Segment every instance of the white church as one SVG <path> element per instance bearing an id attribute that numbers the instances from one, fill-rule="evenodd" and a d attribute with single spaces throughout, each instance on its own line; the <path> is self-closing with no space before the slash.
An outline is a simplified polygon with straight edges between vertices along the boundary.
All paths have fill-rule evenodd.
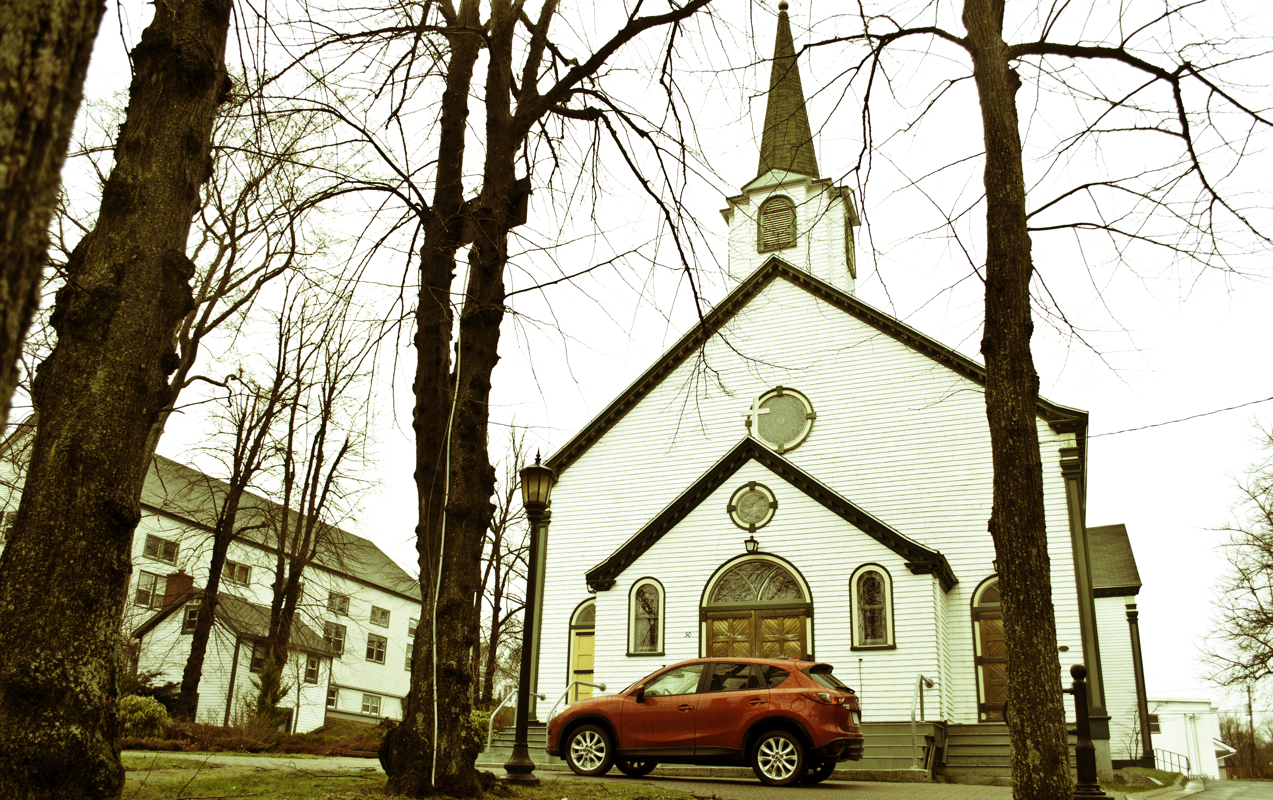
<path id="1" fill-rule="evenodd" d="M 860 224 L 853 191 L 819 175 L 787 14 L 782 3 L 757 175 L 725 207 L 732 292 L 547 462 L 559 477 L 541 533 L 544 589 L 537 633 L 536 691 L 549 696 L 588 696 L 600 682 L 614 692 L 666 664 L 703 656 L 804 656 L 829 663 L 861 696 L 868 750 L 862 768 L 910 767 L 910 721 L 920 675 L 933 682 L 923 690 L 923 766 L 933 774 L 963 770 L 988 776 L 1009 774 L 1004 711 L 1008 690 L 993 546 L 988 531 L 992 475 L 982 365 L 855 298 L 855 229 Z M 1123 526 L 1093 529 L 1103 561 L 1094 565 L 1085 516 L 1087 413 L 1040 398 L 1037 410 L 1061 665 L 1088 664 L 1096 738 L 1103 764 L 1143 759 L 1137 708 L 1144 695 L 1132 611 L 1140 582 Z"/>

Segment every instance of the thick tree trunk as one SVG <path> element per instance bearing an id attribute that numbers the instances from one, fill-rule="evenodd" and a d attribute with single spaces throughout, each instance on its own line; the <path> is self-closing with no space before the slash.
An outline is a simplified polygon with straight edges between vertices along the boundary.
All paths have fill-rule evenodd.
<path id="1" fill-rule="evenodd" d="M 982 346 L 987 372 L 986 400 L 993 459 L 993 508 L 989 525 L 998 558 L 1008 665 L 1008 706 L 1006 717 L 1014 752 L 1012 772 L 1014 797 L 1036 800 L 1069 800 L 1072 793 L 1050 577 L 1036 411 L 1038 383 L 1030 348 L 1032 329 L 1029 288 L 1032 273 L 1031 244 L 1027 226 L 1022 158 L 1015 96 L 1021 81 L 1009 65 L 1002 36 L 1004 0 L 966 0 L 964 13 L 983 121 L 986 153 L 987 239 L 985 322 Z"/>
<path id="2" fill-rule="evenodd" d="M 421 256 L 421 286 L 417 304 L 415 345 L 417 353 L 413 420 L 417 449 L 415 476 L 419 503 L 419 522 L 416 529 L 423 611 L 414 645 L 412 678 L 403 724 L 389 732 L 381 749 L 381 762 L 389 777 L 387 792 L 420 798 L 437 790 L 459 796 L 475 794 L 475 777 L 458 781 L 439 764 L 434 772 L 435 733 L 440 726 L 434 712 L 442 701 L 441 690 L 435 692 L 434 665 L 444 670 L 443 654 L 434 652 L 434 621 L 444 622 L 441 608 L 434 609 L 435 590 L 439 579 L 439 553 L 442 549 L 449 452 L 446 420 L 450 419 L 452 397 L 450 348 L 453 319 L 450 294 L 463 223 L 463 170 L 469 94 L 477 58 L 484 44 L 478 32 L 478 0 L 464 0 L 449 39 L 451 52 L 442 102 L 439 152 L 445 154 L 439 161 L 431 214 L 425 224 L 425 239 Z M 448 521 L 446 548 L 453 547 Z"/>
<path id="3" fill-rule="evenodd" d="M 25 336 L 38 304 L 40 283 L 47 252 L 47 232 L 61 182 L 61 171 L 82 94 L 82 88 L 98 27 L 105 8 L 105 0 L 17 0 L 0 5 L 0 210 L 0 333 L 0 429 L 7 423 L 12 394 L 18 381 L 18 361 Z"/>
<path id="4" fill-rule="evenodd" d="M 192 303 L 189 282 L 194 269 L 184 252 L 200 184 L 209 176 L 211 123 L 230 86 L 223 60 L 230 8 L 228 0 L 173 0 L 155 5 L 156 15 L 133 54 L 136 75 L 96 228 L 75 249 L 51 320 L 59 340 L 34 381 L 34 400 L 40 416 L 28 476 L 11 539 L 0 560 L 0 796 L 15 798 L 118 798 L 123 783 L 115 709 L 121 614 L 131 570 L 130 552 L 145 471 L 146 438 L 170 395 L 166 378 L 175 365 L 174 332 Z"/>

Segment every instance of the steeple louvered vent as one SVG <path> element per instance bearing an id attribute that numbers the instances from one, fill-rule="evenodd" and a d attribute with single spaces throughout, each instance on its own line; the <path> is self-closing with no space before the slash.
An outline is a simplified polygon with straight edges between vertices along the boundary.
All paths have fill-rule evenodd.
<path id="1" fill-rule="evenodd" d="M 766 201 L 760 208 L 759 223 L 758 248 L 760 252 L 765 252 L 787 248 L 796 245 L 796 217 L 794 204 L 786 197 L 775 197 Z"/>

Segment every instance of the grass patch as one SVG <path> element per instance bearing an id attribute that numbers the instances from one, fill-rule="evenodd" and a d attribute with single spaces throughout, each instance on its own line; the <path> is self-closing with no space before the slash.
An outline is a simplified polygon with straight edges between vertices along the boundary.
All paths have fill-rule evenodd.
<path id="1" fill-rule="evenodd" d="M 1150 791 L 1176 784 L 1181 778 L 1182 774 L 1141 767 L 1129 767 L 1114 771 L 1114 780 L 1099 782 L 1103 790 L 1131 794 Z"/>
<path id="2" fill-rule="evenodd" d="M 127 800 L 175 800 L 203 798 L 250 797 L 284 800 L 391 800 L 384 792 L 385 779 L 382 774 L 364 771 L 328 771 L 299 768 L 274 769 L 206 764 L 202 761 L 161 755 L 132 755 L 124 759 L 128 774 L 123 797 Z M 692 794 L 643 785 L 545 779 L 538 788 L 510 787 L 500 783 L 486 798 L 516 800 L 696 800 Z"/>

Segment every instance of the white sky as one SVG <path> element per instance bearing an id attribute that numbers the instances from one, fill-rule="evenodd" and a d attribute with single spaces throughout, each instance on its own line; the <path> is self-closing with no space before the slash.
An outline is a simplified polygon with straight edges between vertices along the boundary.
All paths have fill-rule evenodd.
<path id="1" fill-rule="evenodd" d="M 1173 266 L 1157 251 L 1136 250 L 1135 270 L 1084 266 L 1063 236 L 1035 238 L 1036 265 L 1069 318 L 1101 355 L 1040 321 L 1036 326 L 1035 355 L 1045 397 L 1090 412 L 1088 523 L 1128 525 L 1144 585 L 1139 598 L 1149 694 L 1209 697 L 1229 708 L 1239 706 L 1200 677 L 1196 653 L 1209 626 L 1214 583 L 1225 567 L 1215 550 L 1235 496 L 1232 479 L 1256 458 L 1252 420 L 1273 420 L 1273 402 L 1133 432 L 1120 432 L 1273 397 L 1268 348 L 1273 293 L 1267 252 L 1239 264 L 1255 278 Z M 563 444 L 694 323 L 693 306 L 664 240 L 650 276 L 620 279 L 613 272 L 544 293 L 549 303 L 534 293 L 515 298 L 495 376 L 493 419 L 527 427 L 546 455 Z M 937 225 L 928 199 L 907 188 L 903 175 L 913 178 L 980 147 L 980 121 L 968 114 L 966 83 L 936 106 L 942 116 L 909 135 L 893 137 L 877 155 L 864 206 L 867 235 L 859 245 L 859 297 L 977 360 L 981 290 L 956 247 L 943 237 L 919 235 Z M 714 185 L 695 185 L 686 202 L 717 244 L 724 233 L 723 197 L 754 177 L 761 105 L 746 102 L 767 88 L 768 67 L 752 68 L 747 19 L 738 18 L 724 34 L 738 68 L 703 78 L 693 111 L 703 157 L 719 175 Z M 394 388 L 399 420 L 382 419 L 376 492 L 353 530 L 372 539 L 409 569 L 415 561 L 409 363 Z M 823 173 L 842 182 L 855 165 L 860 138 L 857 96 L 842 96 L 835 79 L 846 64 L 843 50 L 827 48 L 800 62 Z M 613 242 L 649 240 L 654 208 L 619 187 L 623 176 L 615 172 L 613 194 L 598 210 Z M 127 67 L 112 5 L 90 70 L 89 97 L 126 89 Z M 960 209 L 979 193 L 979 167 L 945 172 L 926 185 L 931 196 L 946 209 Z M 1078 155 L 1040 183 L 1041 192 L 1098 168 L 1115 170 L 1147 153 L 1134 147 L 1102 156 Z M 1256 153 L 1244 168 L 1247 206 L 1273 208 L 1268 154 Z M 1019 99 L 1031 137 L 1066 112 L 1053 96 L 1035 101 L 1026 88 Z M 830 28 L 801 29 L 840 5 L 808 0 L 792 5 L 797 45 L 822 38 Z M 896 94 L 913 103 L 932 84 L 908 65 L 892 74 Z M 776 1 L 755 12 L 755 49 L 763 58 L 771 52 Z M 199 437 L 199 427 L 172 428 L 159 449 L 179 459 Z M 562 253 L 561 262 L 584 265 L 606 249 L 587 242 Z M 542 272 L 531 255 L 518 257 L 510 270 L 510 289 L 527 284 L 520 271 Z M 150 16 L 130 3 L 124 12 L 133 40 Z M 984 222 L 978 210 L 959 230 L 975 248 Z M 530 231 L 543 229 L 545 195 L 532 197 Z M 718 300 L 724 292 L 717 268 L 709 264 L 708 300 Z M 1259 1 L 1228 4 L 1233 17 L 1258 11 Z M 1256 105 L 1268 106 L 1267 86 L 1249 93 Z M 876 125 L 895 124 L 901 116 L 881 110 Z M 504 437 L 497 425 L 490 435 L 495 458 Z M 847 31 L 850 20 L 829 25 Z"/>

